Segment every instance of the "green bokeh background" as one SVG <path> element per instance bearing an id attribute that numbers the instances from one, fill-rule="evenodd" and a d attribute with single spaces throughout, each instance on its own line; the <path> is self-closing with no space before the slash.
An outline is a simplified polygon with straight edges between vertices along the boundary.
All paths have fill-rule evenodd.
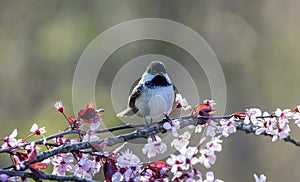
<path id="1" fill-rule="evenodd" d="M 300 26 L 299 22 L 300 12 L 300 1 L 257 1 L 235 0 L 203 1 L 82 1 L 77 0 L 69 1 L 46 0 L 42 1 L 0 1 L 0 122 L 1 126 L 0 131 L 1 137 L 9 135 L 14 128 L 18 128 L 20 138 L 26 136 L 34 122 L 46 127 L 49 135 L 66 126 L 65 120 L 51 107 L 56 100 L 63 100 L 67 112 L 72 113 L 72 80 L 76 65 L 82 53 L 91 41 L 108 28 L 123 22 L 139 18 L 164 18 L 177 21 L 197 31 L 209 44 L 217 56 L 225 74 L 227 90 L 227 102 L 226 113 L 242 111 L 246 108 L 259 107 L 263 110 L 274 111 L 277 107 L 284 108 L 291 108 L 300 103 L 299 91 L 300 45 Z M 265 173 L 272 182 L 283 181 L 299 181 L 299 157 L 300 149 L 288 143 L 281 141 L 272 143 L 270 138 L 259 136 L 249 135 L 239 132 L 224 140 L 222 152 L 218 154 L 218 159 L 212 169 L 217 177 L 229 182 L 253 181 L 253 173 Z M 97 92 L 97 105 L 106 109 L 105 118 L 109 118 L 109 125 L 116 125 L 118 122 L 107 95 Z M 122 50 L 113 55 L 117 59 L 139 56 L 140 45 L 128 45 L 128 51 Z M 0 154 L 0 167 L 6 166 L 9 161 L 7 156 Z M 292 125 L 292 136 L 300 139 L 300 129 Z M 96 90 L 104 90 L 111 85 L 104 82 L 97 84 Z M 160 50 L 159 54 L 172 54 L 172 47 Z M 156 46 L 167 46 L 149 42 L 152 48 Z M 206 99 L 210 95 L 204 92 L 201 99 Z"/>

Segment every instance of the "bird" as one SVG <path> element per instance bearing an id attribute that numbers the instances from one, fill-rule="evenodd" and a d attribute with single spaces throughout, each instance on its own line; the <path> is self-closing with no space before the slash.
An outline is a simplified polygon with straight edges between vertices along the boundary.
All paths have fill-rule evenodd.
<path id="1" fill-rule="evenodd" d="M 150 118 L 152 123 L 152 119 L 158 119 L 168 114 L 168 113 L 172 108 L 175 97 L 176 92 L 177 88 L 173 85 L 171 80 L 167 73 L 165 65 L 160 61 L 152 61 L 149 65 L 146 70 L 143 74 L 140 80 L 133 90 L 131 94 L 129 95 L 127 108 L 123 111 L 117 114 L 117 117 L 133 117 L 134 115 L 141 116 L 145 117 L 145 126 L 147 122 L 146 118 Z"/>

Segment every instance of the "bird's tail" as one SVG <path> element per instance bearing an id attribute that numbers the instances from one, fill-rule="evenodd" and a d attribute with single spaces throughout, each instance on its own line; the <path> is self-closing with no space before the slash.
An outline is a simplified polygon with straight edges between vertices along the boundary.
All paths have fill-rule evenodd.
<path id="1" fill-rule="evenodd" d="M 117 117 L 131 117 L 135 115 L 137 111 L 135 112 L 133 108 L 128 108 L 123 111 L 117 114 Z"/>

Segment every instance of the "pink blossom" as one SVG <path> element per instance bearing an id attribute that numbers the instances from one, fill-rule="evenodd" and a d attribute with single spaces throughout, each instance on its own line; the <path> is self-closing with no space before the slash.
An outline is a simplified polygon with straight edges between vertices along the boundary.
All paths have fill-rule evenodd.
<path id="1" fill-rule="evenodd" d="M 277 130 L 273 130 L 272 136 L 273 134 L 272 142 L 276 141 L 279 137 L 279 139 L 283 139 L 289 136 L 289 132 L 291 131 L 289 126 L 286 122 L 286 124 L 279 124 L 279 128 L 278 126 Z"/>
<path id="2" fill-rule="evenodd" d="M 289 120 L 286 118 L 281 118 L 283 119 L 279 119 L 275 129 L 274 129 L 272 134 L 274 135 L 272 139 L 273 142 L 277 140 L 279 137 L 279 139 L 283 139 L 289 136 L 289 133 L 291 130 L 288 123 L 289 123 Z"/>
<path id="3" fill-rule="evenodd" d="M 143 147 L 142 151 L 145 155 L 147 153 L 148 158 L 154 157 L 158 154 L 161 154 L 167 151 L 167 145 L 160 140 L 162 139 L 158 136 L 154 136 L 155 138 L 155 140 L 151 137 L 148 138 L 148 144 L 145 144 L 144 149 Z"/>
<path id="4" fill-rule="evenodd" d="M 11 177 L 5 174 L 0 174 L 0 181 L 2 182 L 9 181 L 7 180 Z"/>
<path id="5" fill-rule="evenodd" d="M 204 125 L 199 125 L 195 126 L 195 133 L 201 133 L 203 126 Z"/>
<path id="6" fill-rule="evenodd" d="M 97 133 L 93 130 L 88 130 L 84 136 L 83 138 L 83 142 L 88 142 L 95 141 L 99 140 L 99 137 L 95 134 Z"/>
<path id="7" fill-rule="evenodd" d="M 63 113 L 64 112 L 64 108 L 62 102 L 63 101 L 57 101 L 54 105 L 54 106 L 58 112 Z"/>
<path id="8" fill-rule="evenodd" d="M 219 152 L 222 151 L 222 144 L 221 146 L 222 141 L 222 139 L 221 141 L 218 137 L 214 137 L 213 139 L 212 137 L 212 140 L 206 144 L 206 148 L 210 150 Z"/>
<path id="9" fill-rule="evenodd" d="M 265 132 L 268 134 L 272 134 L 274 133 L 273 128 L 273 123 L 276 123 L 277 122 L 276 118 L 266 118 L 264 122 L 263 122 L 261 127 L 256 130 L 255 133 L 257 135 L 259 135 Z"/>
<path id="10" fill-rule="evenodd" d="M 189 169 L 189 165 L 186 164 L 186 158 L 185 156 L 181 154 L 176 156 L 177 155 L 171 154 L 170 157 L 172 158 L 168 158 L 166 162 L 171 166 L 171 171 L 174 175 L 174 178 L 179 177 L 182 175 L 182 171 L 184 170 L 188 170 Z"/>
<path id="11" fill-rule="evenodd" d="M 299 128 L 300 126 L 300 112 L 296 112 L 293 117 L 294 121 L 295 119 L 295 123 Z M 299 107 L 299 109 L 300 109 L 300 108 Z M 297 110 L 298 110 L 298 109 L 297 108 Z"/>
<path id="12" fill-rule="evenodd" d="M 278 118 L 279 116 L 279 119 L 289 119 L 293 118 L 294 114 L 290 109 L 286 109 L 282 110 L 278 108 L 277 109 L 275 112 L 275 114 Z"/>
<path id="13" fill-rule="evenodd" d="M 190 133 L 186 131 L 187 132 L 185 132 L 181 135 L 180 135 L 175 139 L 172 141 L 171 146 L 175 148 L 179 151 L 184 148 L 189 144 L 189 140 L 191 136 L 191 134 Z"/>
<path id="14" fill-rule="evenodd" d="M 95 115 L 95 116 L 92 120 L 91 125 L 90 123 L 90 128 L 91 130 L 95 130 L 99 128 L 102 120 L 102 118 L 100 114 L 99 114 Z"/>
<path id="15" fill-rule="evenodd" d="M 154 176 L 153 178 L 153 171 L 150 169 L 146 169 L 144 173 L 141 174 L 144 174 L 140 177 L 139 181 L 142 182 L 148 182 L 152 180 L 153 180 Z"/>
<path id="16" fill-rule="evenodd" d="M 126 181 L 135 181 L 134 179 L 138 176 L 138 172 L 140 169 L 140 165 L 141 161 L 140 160 L 137 156 L 127 149 L 124 153 L 120 153 L 122 154 L 117 158 L 117 166 L 121 169 L 119 170 L 124 171 L 120 173 L 122 173 L 125 180 Z M 116 174 L 115 179 L 121 179 L 121 177 Z"/>
<path id="17" fill-rule="evenodd" d="M 277 119 L 274 117 L 268 118 L 270 117 L 268 117 L 264 118 L 265 119 L 259 121 L 257 125 L 258 127 L 255 132 L 256 135 L 259 135 L 265 132 L 272 135 L 274 133 L 273 128 L 276 127 L 277 123 Z M 269 116 L 271 115 L 267 112 L 264 112 L 263 116 Z"/>
<path id="18" fill-rule="evenodd" d="M 216 131 L 217 127 L 215 122 L 212 120 L 210 121 L 209 121 L 206 133 L 206 136 L 213 137 L 216 135 Z"/>
<path id="19" fill-rule="evenodd" d="M 300 105 L 297 105 L 293 110 L 294 114 L 293 119 L 295 120 L 295 124 L 299 127 L 300 127 Z"/>
<path id="20" fill-rule="evenodd" d="M 31 128 L 30 131 L 31 132 L 35 134 L 36 135 L 42 135 L 43 137 L 43 142 L 45 145 L 46 141 L 46 136 L 45 138 L 44 133 L 46 133 L 45 127 L 39 128 L 38 129 L 38 125 L 35 123 L 34 123 Z"/>
<path id="21" fill-rule="evenodd" d="M 202 176 L 200 171 L 196 169 L 192 170 L 192 172 L 189 172 L 187 173 L 188 177 L 185 181 L 186 182 L 202 182 Z"/>
<path id="22" fill-rule="evenodd" d="M 198 178 L 201 178 L 201 174 L 200 172 L 193 169 L 192 168 L 192 166 L 198 163 L 199 163 L 199 159 L 196 156 L 198 152 L 198 148 L 196 147 L 187 147 L 189 148 L 184 148 L 180 150 L 180 153 L 182 154 L 176 155 L 172 154 L 169 156 L 171 157 L 166 160 L 167 164 L 171 166 L 171 173 L 173 173 L 173 180 L 177 178 L 187 177 L 192 178 L 198 176 Z M 187 172 L 188 169 L 192 170 L 193 171 L 191 172 Z"/>
<path id="23" fill-rule="evenodd" d="M 12 134 L 4 138 L 4 143 L 1 147 L 2 149 L 7 148 L 12 148 L 18 146 L 18 144 L 20 144 L 22 140 L 21 139 L 17 140 L 16 137 L 18 133 L 17 130 L 18 129 L 14 129 L 12 133 L 10 133 Z"/>
<path id="24" fill-rule="evenodd" d="M 257 127 L 258 123 L 257 117 L 261 116 L 262 114 L 261 110 L 257 108 L 249 108 L 251 109 L 246 109 L 246 113 L 245 113 L 246 115 L 244 121 L 245 124 L 249 124 L 251 120 L 251 122 L 252 122 L 255 127 L 256 125 Z"/>
<path id="25" fill-rule="evenodd" d="M 123 175 L 124 179 L 129 182 L 130 181 L 139 181 L 139 179 L 138 170 L 135 168 L 128 168 Z"/>
<path id="26" fill-rule="evenodd" d="M 195 125 L 188 125 L 190 126 L 186 126 L 190 129 L 194 129 L 194 132 L 197 133 L 201 133 L 202 129 L 204 125 L 199 125 L 193 126 Z"/>
<path id="27" fill-rule="evenodd" d="M 180 122 L 177 120 L 169 120 L 163 124 L 163 126 L 166 130 L 170 130 L 171 128 L 172 132 L 172 133 L 174 137 L 178 137 L 178 135 L 177 130 L 180 129 Z"/>
<path id="28" fill-rule="evenodd" d="M 139 166 L 141 161 L 140 160 L 140 159 L 128 149 L 120 155 L 117 159 L 117 165 L 120 167 L 126 168 L 126 167 L 130 168 L 128 167 L 137 167 Z"/>
<path id="29" fill-rule="evenodd" d="M 183 98 L 181 94 L 176 94 L 176 96 L 175 100 L 177 104 L 177 108 L 182 108 L 184 110 L 189 110 L 193 107 L 190 106 L 185 98 Z"/>
<path id="30" fill-rule="evenodd" d="M 119 182 L 124 180 L 123 175 L 119 172 L 117 172 L 113 174 L 112 178 L 112 182 Z"/>
<path id="31" fill-rule="evenodd" d="M 180 153 L 185 156 L 186 160 L 186 162 L 185 160 L 186 164 L 190 164 L 194 165 L 198 163 L 199 162 L 198 158 L 195 157 L 198 152 L 198 148 L 196 147 L 187 147 L 189 148 L 184 148 L 180 150 Z"/>
<path id="32" fill-rule="evenodd" d="M 88 178 L 88 179 L 92 179 L 93 176 L 100 171 L 100 167 L 101 167 L 100 163 L 89 159 L 85 156 L 82 156 L 82 157 L 79 162 L 75 165 L 74 175 L 81 177 Z"/>
<path id="33" fill-rule="evenodd" d="M 298 120 L 295 120 L 295 124 L 299 127 L 300 127 L 300 119 L 296 119 Z"/>
<path id="34" fill-rule="evenodd" d="M 220 121 L 222 131 L 222 135 L 225 137 L 227 137 L 231 134 L 236 132 L 236 128 L 234 124 L 235 123 L 234 118 L 234 117 L 231 118 L 227 120 L 224 120 L 224 119 Z"/>
<path id="35" fill-rule="evenodd" d="M 223 180 L 215 179 L 214 180 L 214 176 L 213 172 L 207 172 L 206 175 L 206 179 L 201 182 L 223 182 Z"/>
<path id="36" fill-rule="evenodd" d="M 73 157 L 68 156 L 68 154 L 58 154 L 60 155 L 55 155 L 51 161 L 51 162 L 53 165 L 53 169 L 52 173 L 53 175 L 57 175 L 64 176 L 68 170 L 68 172 L 73 172 L 74 170 L 74 165 L 72 164 L 73 162 Z"/>
<path id="37" fill-rule="evenodd" d="M 199 162 L 205 166 L 206 168 L 210 168 L 212 164 L 213 165 L 214 164 L 216 160 L 216 156 L 213 150 L 205 149 L 201 149 L 203 150 L 200 150 L 201 155 L 199 159 Z"/>
<path id="38" fill-rule="evenodd" d="M 38 125 L 35 123 L 34 123 L 30 130 L 30 132 L 35 133 L 37 135 L 44 135 L 42 134 L 46 133 L 45 127 L 39 128 L 38 129 Z"/>
<path id="39" fill-rule="evenodd" d="M 0 182 L 21 182 L 22 181 L 21 178 L 15 177 L 11 177 L 5 174 L 0 174 Z"/>
<path id="40" fill-rule="evenodd" d="M 294 115 L 292 116 L 289 114 L 287 114 L 291 111 L 286 109 L 282 111 L 279 109 L 277 109 L 276 114 L 279 118 L 278 120 L 275 118 L 266 118 L 262 121 L 258 122 L 257 126 L 260 127 L 256 129 L 255 134 L 258 135 L 259 135 L 265 132 L 266 133 L 272 135 L 273 135 L 272 140 L 273 142 L 277 140 L 278 139 L 283 139 L 289 136 L 289 132 L 291 131 L 288 122 L 289 124 L 289 122 L 288 118 L 293 117 L 294 119 Z M 269 115 L 266 111 L 264 114 L 264 116 L 268 116 Z"/>

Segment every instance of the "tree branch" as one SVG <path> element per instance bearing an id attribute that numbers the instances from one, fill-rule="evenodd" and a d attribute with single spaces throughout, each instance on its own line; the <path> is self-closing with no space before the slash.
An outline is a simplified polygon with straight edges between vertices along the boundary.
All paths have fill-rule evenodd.
<path id="1" fill-rule="evenodd" d="M 137 129 L 132 132 L 108 138 L 101 140 L 89 142 L 81 142 L 70 144 L 64 144 L 58 147 L 44 152 L 38 155 L 33 159 L 29 161 L 23 161 L 23 165 L 19 166 L 26 166 L 19 171 L 13 170 L 9 170 L 14 166 L 0 169 L 0 174 L 6 174 L 10 176 L 18 176 L 26 178 L 31 178 L 35 180 L 39 180 L 39 177 L 38 177 L 32 173 L 24 172 L 27 169 L 33 164 L 37 162 L 41 162 L 60 153 L 67 153 L 86 149 L 95 148 L 100 145 L 101 146 L 113 146 L 117 144 L 123 143 L 130 140 L 138 138 L 147 138 L 152 135 L 155 135 L 161 133 L 165 133 L 170 129 L 166 130 L 163 126 L 165 122 L 170 122 L 169 118 L 161 121 L 152 123 L 149 128 L 143 129 Z M 210 123 L 207 121 L 212 120 L 218 122 L 222 119 L 228 119 L 234 116 L 233 115 L 223 116 L 201 116 L 195 117 L 194 115 L 190 115 L 179 118 L 173 118 L 170 120 L 179 120 L 180 128 L 192 125 L 204 125 Z M 94 181 L 70 175 L 68 176 L 60 176 L 47 174 L 43 174 L 46 179 L 60 181 Z M 99 133 L 111 132 L 119 130 L 134 128 L 140 128 L 145 126 L 142 124 L 127 124 L 125 125 L 117 126 L 110 128 L 95 131 Z M 255 134 L 258 127 L 254 127 L 250 125 L 246 125 L 242 120 L 241 122 L 235 122 L 234 124 L 237 130 L 244 131 L 242 132 Z M 62 136 L 72 134 L 78 134 L 82 135 L 86 134 L 86 131 L 80 130 L 69 130 L 49 136 L 45 139 L 50 140 Z M 285 138 L 284 137 L 284 141 L 289 142 L 299 147 L 300 146 L 300 142 L 289 136 Z M 19 148 L 7 149 L 1 149 L 0 152 L 5 152 L 10 153 L 14 150 Z M 37 144 L 43 144 L 43 139 L 34 141 Z M 273 136 L 265 132 L 261 134 L 266 136 L 273 137 Z M 260 116 L 259 118 L 275 117 L 273 116 Z M 20 147 L 24 147 L 31 143 L 25 143 Z"/>
<path id="2" fill-rule="evenodd" d="M 242 122 L 236 122 L 235 125 L 237 129 L 238 130 L 242 131 L 248 134 L 250 133 L 255 134 L 256 130 L 258 129 L 257 127 L 253 128 L 251 125 L 247 125 Z M 289 142 L 295 145 L 296 146 L 300 147 L 300 141 L 295 140 L 295 139 L 290 136 L 287 137 L 283 139 L 283 140 L 287 142 Z M 269 134 L 268 134 L 265 132 L 264 131 L 261 135 L 272 137 L 274 136 Z"/>
<path id="3" fill-rule="evenodd" d="M 105 145 L 110 146 L 117 145 L 115 144 L 123 143 L 130 140 L 138 138 L 146 138 L 150 136 L 151 135 L 153 135 L 161 133 L 166 133 L 167 131 L 163 126 L 164 122 L 160 122 L 156 125 L 150 127 L 146 129 L 137 130 L 126 134 L 122 134 L 114 137 L 109 137 L 103 140 L 88 142 L 80 142 L 72 144 L 65 144 L 61 146 L 51 150 L 46 151 L 36 156 L 35 160 L 30 161 L 30 164 L 37 163 L 35 162 L 40 162 L 53 156 L 60 153 L 66 153 L 91 148 L 95 145 L 99 145 L 105 142 Z M 189 125 L 193 125 L 202 124 L 200 120 L 196 119 L 194 119 L 191 115 L 190 119 L 181 120 L 180 123 L 180 128 L 183 128 Z M 30 165 L 26 164 L 23 166 L 28 166 Z M 125 127 L 119 127 L 122 128 L 127 128 Z"/>
<path id="4" fill-rule="evenodd" d="M 132 132 L 126 134 L 122 134 L 114 137 L 109 137 L 105 139 L 96 141 L 88 142 L 81 142 L 70 144 L 65 144 L 54 149 L 49 150 L 42 153 L 36 156 L 34 160 L 28 161 L 24 161 L 25 170 L 32 164 L 37 162 L 41 162 L 60 153 L 65 153 L 87 149 L 92 148 L 96 145 L 104 144 L 107 146 L 113 146 L 117 144 L 123 143 L 130 140 L 138 138 L 148 138 L 149 136 L 161 133 L 165 133 L 168 131 L 162 125 L 168 120 L 162 120 L 162 121 L 150 124 L 153 126 L 145 129 L 138 129 Z M 191 115 L 176 119 L 180 120 L 180 129 L 190 125 L 203 125 L 207 123 L 206 121 L 209 119 L 213 120 L 228 119 L 232 117 L 232 115 L 226 116 L 200 116 L 196 117 Z M 101 130 L 97 130 L 96 133 L 100 133 L 111 132 L 124 129 L 143 127 L 145 125 L 141 124 L 135 125 L 131 124 L 123 125 Z M 255 131 L 259 128 L 254 128 L 250 125 L 247 125 L 242 122 L 235 122 L 236 129 L 242 131 L 246 133 L 251 133 L 255 134 Z M 47 141 L 48 140 L 61 136 L 71 134 L 85 134 L 85 132 L 81 130 L 71 130 L 63 132 L 47 137 Z M 283 140 L 292 143 L 296 145 L 296 146 L 300 146 L 300 142 L 289 136 Z M 10 153 L 12 151 L 8 149 L 1 149 L 0 152 L 6 152 Z M 36 144 L 42 144 L 43 139 L 35 141 Z M 266 133 L 262 133 L 263 135 L 272 137 L 272 135 Z M 25 147 L 29 143 L 23 144 Z M 265 116 L 268 117 L 275 117 L 273 116 Z"/>
<path id="5" fill-rule="evenodd" d="M 73 175 L 60 176 L 48 174 L 43 174 L 43 175 L 47 180 L 60 181 L 70 181 L 87 182 L 97 182 L 94 180 L 92 180 L 75 176 Z M 21 171 L 10 170 L 6 170 L 0 169 L 0 174 L 5 174 L 11 177 L 13 176 L 17 176 L 21 177 L 34 179 L 34 180 L 38 181 L 42 180 L 40 178 L 36 176 L 32 173 Z"/>
<path id="6" fill-rule="evenodd" d="M 91 148 L 95 145 L 99 145 L 105 142 L 105 145 L 110 146 L 117 145 L 115 144 L 123 143 L 130 140 L 138 138 L 147 138 L 151 135 L 162 133 L 166 133 L 167 131 L 163 126 L 164 122 L 159 122 L 158 124 L 150 127 L 146 129 L 142 129 L 131 132 L 126 134 L 122 134 L 114 137 L 109 137 L 105 139 L 97 141 L 87 142 L 80 142 L 72 144 L 65 144 L 61 146 L 51 150 L 44 152 L 37 156 L 35 160 L 31 161 L 30 163 L 40 162 L 48 158 L 60 153 L 65 153 Z M 219 119 L 224 117 L 197 117 L 189 116 L 184 119 L 180 121 L 180 129 L 190 125 L 195 125 L 193 126 L 200 125 L 206 124 L 200 119 L 209 119 L 207 118 L 213 119 L 217 118 Z M 252 133 L 254 134 L 257 129 L 249 125 L 247 125 L 242 122 L 236 122 L 236 128 L 247 133 Z M 300 142 L 290 137 L 283 139 L 287 142 L 291 142 L 297 146 L 300 146 Z M 122 129 L 132 128 L 132 125 L 125 125 L 123 126 L 119 126 L 112 130 L 111 131 L 117 130 L 117 128 Z M 262 135 L 273 136 L 266 133 Z M 226 116 L 227 119 L 230 116 Z M 109 130 L 108 128 L 104 131 Z"/>

